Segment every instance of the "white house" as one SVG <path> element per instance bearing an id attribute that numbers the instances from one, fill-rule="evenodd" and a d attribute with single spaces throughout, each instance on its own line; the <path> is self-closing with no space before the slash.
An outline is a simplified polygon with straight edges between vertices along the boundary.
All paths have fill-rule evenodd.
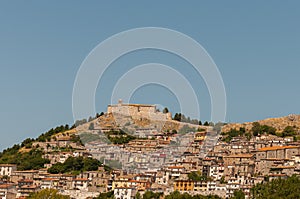
<path id="1" fill-rule="evenodd" d="M 116 199 L 131 199 L 135 198 L 136 193 L 136 189 L 133 187 L 118 187 L 114 189 L 114 195 Z"/>
<path id="2" fill-rule="evenodd" d="M 13 164 L 0 164 L 0 175 L 3 176 L 11 176 L 12 172 L 16 171 L 17 170 L 17 166 Z"/>

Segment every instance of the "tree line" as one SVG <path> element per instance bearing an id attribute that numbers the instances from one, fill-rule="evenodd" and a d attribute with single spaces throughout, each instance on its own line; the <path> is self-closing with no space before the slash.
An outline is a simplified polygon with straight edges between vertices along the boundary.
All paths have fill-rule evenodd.
<path id="1" fill-rule="evenodd" d="M 48 169 L 48 173 L 55 174 L 72 173 L 77 174 L 81 172 L 88 171 L 96 171 L 102 164 L 101 162 L 97 160 L 90 157 L 70 157 L 63 163 L 58 162 Z"/>

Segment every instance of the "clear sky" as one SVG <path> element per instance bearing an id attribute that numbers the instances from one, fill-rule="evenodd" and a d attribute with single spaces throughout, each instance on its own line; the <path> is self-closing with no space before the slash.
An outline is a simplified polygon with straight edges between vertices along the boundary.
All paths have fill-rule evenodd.
<path id="1" fill-rule="evenodd" d="M 133 28 L 150 26 L 170 28 L 188 35 L 200 43 L 208 52 L 216 63 L 222 75 L 226 89 L 227 97 L 227 122 L 242 122 L 287 115 L 300 112 L 299 100 L 300 96 L 299 78 L 300 70 L 300 11 L 300 1 L 253 1 L 249 2 L 231 1 L 191 1 L 179 3 L 172 1 L 136 1 L 112 3 L 111 1 L 71 1 L 0 1 L 0 89 L 1 93 L 0 108 L 1 134 L 0 149 L 7 147 L 19 142 L 28 137 L 35 137 L 51 128 L 61 124 L 73 123 L 72 110 L 72 90 L 77 71 L 87 54 L 99 43 L 113 34 Z M 193 83 L 200 86 L 196 89 L 197 94 L 200 99 L 201 113 L 201 120 L 210 120 L 210 100 L 204 81 L 193 77 L 193 72 L 188 69 L 188 65 L 178 58 L 166 53 L 148 50 L 129 54 L 121 58 L 112 65 L 110 77 L 118 77 L 127 69 L 138 64 L 151 62 L 166 63 L 175 67 L 181 67 Z M 178 104 L 172 93 L 165 89 L 150 84 L 138 90 L 132 98 L 132 102 L 141 103 L 153 103 L 167 105 L 174 112 L 178 111 Z M 107 78 L 99 87 L 96 98 L 97 102 L 97 111 L 104 111 L 110 99 L 106 94 L 111 88 L 115 80 Z M 153 95 L 154 91 L 161 95 Z"/>

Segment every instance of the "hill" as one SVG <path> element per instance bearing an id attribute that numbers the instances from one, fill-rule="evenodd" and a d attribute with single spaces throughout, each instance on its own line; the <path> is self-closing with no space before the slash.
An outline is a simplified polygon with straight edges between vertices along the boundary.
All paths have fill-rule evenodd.
<path id="1" fill-rule="evenodd" d="M 269 118 L 262 120 L 254 121 L 259 123 L 262 125 L 267 125 L 273 127 L 278 131 L 283 131 L 286 126 L 293 126 L 299 129 L 300 129 L 300 115 L 289 115 L 289 116 L 274 118 Z M 231 129 L 235 129 L 237 130 L 242 127 L 243 128 L 244 128 L 247 130 L 251 130 L 252 127 L 254 122 L 248 122 L 244 123 L 231 123 L 227 124 L 222 127 L 222 132 L 227 132 Z"/>
<path id="2" fill-rule="evenodd" d="M 254 121 L 255 122 L 237 123 L 231 123 L 227 124 L 222 127 L 222 134 L 224 137 L 229 136 L 227 137 L 246 136 L 250 139 L 250 137 L 264 134 L 268 134 L 275 135 L 279 137 L 294 137 L 294 139 L 299 139 L 300 129 L 300 115 L 290 115 L 288 116 L 276 118 L 270 118 L 262 120 Z M 231 139 L 227 139 L 227 141 L 229 140 Z"/>
<path id="3" fill-rule="evenodd" d="M 77 151 L 86 151 L 84 144 L 93 141 L 100 140 L 102 141 L 109 138 L 113 144 L 120 144 L 129 142 L 131 140 L 138 138 L 130 134 L 142 129 L 144 130 L 151 129 L 151 131 L 162 132 L 176 132 L 182 130 L 189 130 L 196 131 L 200 129 L 205 130 L 210 127 L 186 123 L 173 120 L 161 121 L 154 121 L 144 118 L 134 119 L 129 116 L 107 113 L 102 113 L 88 119 L 89 120 L 84 119 L 76 122 L 71 127 L 68 125 L 63 125 L 53 128 L 34 139 L 35 138 L 26 138 L 21 144 L 17 144 L 10 148 L 4 150 L 0 154 L 0 164 L 16 164 L 19 170 L 27 170 L 43 168 L 45 164 L 50 164 L 50 159 L 46 157 L 54 156 L 59 153 L 67 153 Z M 101 137 L 102 133 L 100 132 L 106 132 L 105 136 Z"/>

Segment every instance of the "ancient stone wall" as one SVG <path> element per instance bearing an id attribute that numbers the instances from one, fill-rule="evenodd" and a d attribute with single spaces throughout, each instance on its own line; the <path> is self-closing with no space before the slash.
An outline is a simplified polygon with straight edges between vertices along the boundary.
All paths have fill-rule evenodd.
<path id="1" fill-rule="evenodd" d="M 155 105 L 151 105 L 133 104 L 124 104 L 120 103 L 116 105 L 109 105 L 107 109 L 107 113 L 118 114 L 129 116 L 130 116 L 134 119 L 147 118 L 145 119 L 156 120 L 172 120 L 172 116 L 171 113 L 166 113 L 158 112 Z"/>

